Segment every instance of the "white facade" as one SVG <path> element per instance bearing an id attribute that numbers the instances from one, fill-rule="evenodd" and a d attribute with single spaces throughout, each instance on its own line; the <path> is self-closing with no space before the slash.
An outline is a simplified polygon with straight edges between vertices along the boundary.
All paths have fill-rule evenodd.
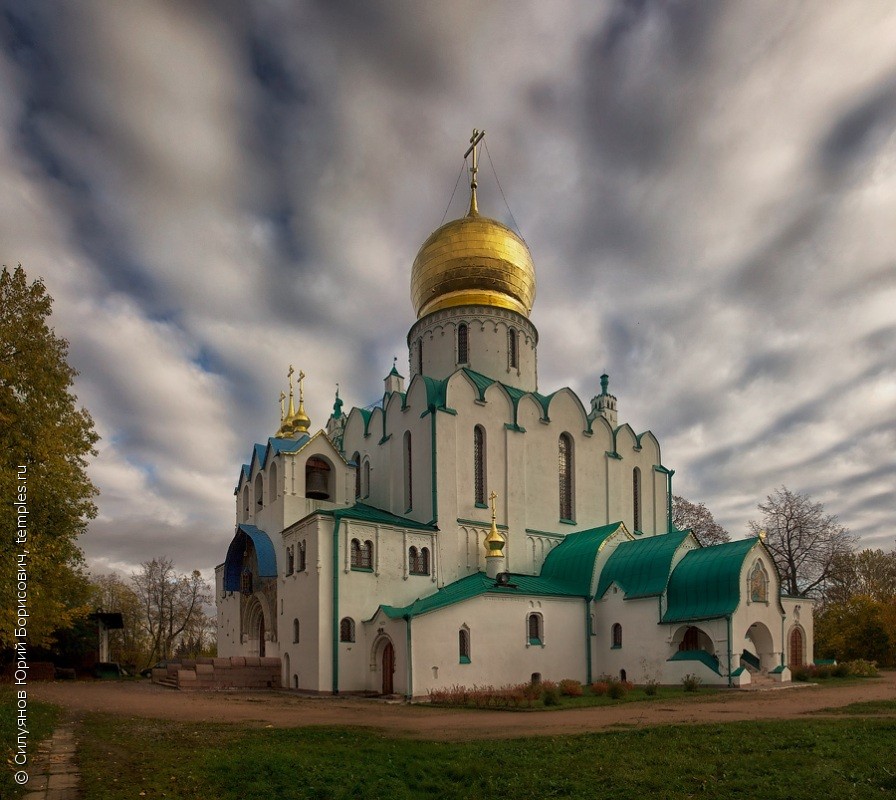
<path id="1" fill-rule="evenodd" d="M 410 383 L 392 371 L 380 406 L 343 413 L 339 399 L 325 431 L 312 434 L 288 415 L 276 436 L 255 448 L 235 487 L 237 532 L 216 575 L 220 656 L 260 655 L 281 657 L 284 686 L 321 692 L 370 691 L 420 696 L 436 686 L 519 683 L 532 678 L 594 680 L 603 674 L 672 683 L 691 672 L 709 683 L 740 685 L 761 673 L 786 678 L 785 664 L 812 662 L 812 616 L 808 600 L 779 599 L 779 582 L 771 559 L 760 541 L 700 548 L 693 536 L 673 530 L 670 523 L 671 476 L 654 435 L 617 422 L 618 408 L 606 381 L 587 405 L 567 387 L 547 394 L 537 392 L 537 332 L 525 314 L 486 297 L 423 314 L 408 332 Z M 487 571 L 485 541 L 492 527 L 491 493 L 495 493 L 495 548 Z"/>

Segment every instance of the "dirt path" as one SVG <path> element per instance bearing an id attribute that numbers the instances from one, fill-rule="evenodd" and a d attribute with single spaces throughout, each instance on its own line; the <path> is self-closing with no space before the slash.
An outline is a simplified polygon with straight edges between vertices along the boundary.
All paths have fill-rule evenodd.
<path id="1" fill-rule="evenodd" d="M 29 691 L 33 697 L 78 711 L 189 721 L 228 722 L 262 726 L 293 727 L 320 725 L 345 725 L 371 727 L 406 736 L 442 740 L 479 739 L 580 733 L 620 726 L 748 720 L 792 719 L 828 708 L 835 708 L 858 702 L 896 698 L 896 672 L 886 672 L 878 679 L 870 679 L 844 686 L 794 684 L 792 688 L 729 692 L 708 696 L 695 695 L 670 701 L 636 702 L 615 706 L 543 712 L 470 711 L 435 708 L 351 697 L 306 697 L 286 691 L 262 692 L 180 692 L 141 682 L 35 683 Z"/>

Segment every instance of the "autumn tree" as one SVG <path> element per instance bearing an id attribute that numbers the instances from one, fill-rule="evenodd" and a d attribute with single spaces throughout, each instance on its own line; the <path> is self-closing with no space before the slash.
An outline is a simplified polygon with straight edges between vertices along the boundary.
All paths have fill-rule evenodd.
<path id="1" fill-rule="evenodd" d="M 113 573 L 94 577 L 91 581 L 92 600 L 97 610 L 122 613 L 123 629 L 109 631 L 110 660 L 134 667 L 145 664 L 149 658 L 150 640 L 142 623 L 142 606 L 136 593 L 129 583 L 118 575 Z"/>
<path id="2" fill-rule="evenodd" d="M 131 581 L 140 604 L 140 623 L 149 640 L 149 652 L 144 666 L 149 666 L 157 660 L 171 658 L 178 643 L 184 632 L 190 629 L 212 599 L 209 585 L 197 569 L 189 575 L 177 574 L 171 560 L 165 557 L 160 557 L 142 563 L 139 571 L 132 575 Z"/>
<path id="3" fill-rule="evenodd" d="M 818 593 L 828 580 L 837 561 L 852 552 L 856 540 L 847 528 L 840 525 L 836 516 L 825 514 L 823 504 L 813 502 L 809 496 L 795 493 L 782 486 L 757 507 L 762 513 L 761 520 L 748 522 L 751 533 L 756 536 L 765 531 L 765 544 L 776 564 L 781 580 L 783 592 L 793 596 L 805 596 Z"/>
<path id="4" fill-rule="evenodd" d="M 712 514 L 703 503 L 694 503 L 680 496 L 673 496 L 672 511 L 672 522 L 674 527 L 679 530 L 691 530 L 701 545 L 706 546 L 723 543 L 730 541 L 730 535 L 724 528 L 716 523 Z"/>
<path id="5" fill-rule="evenodd" d="M 51 645 L 54 631 L 69 626 L 75 618 L 86 611 L 89 593 L 78 539 L 97 512 L 93 499 L 97 493 L 86 473 L 87 461 L 98 438 L 88 411 L 78 407 L 72 388 L 76 372 L 67 362 L 68 343 L 48 325 L 53 302 L 41 280 L 30 282 L 21 266 L 11 270 L 4 266 L 0 275 L 0 500 L 7 531 L 18 530 L 19 511 L 26 508 L 27 543 L 14 546 L 12 535 L 0 552 L 0 649 L 13 643 L 16 606 L 12 599 L 12 588 L 17 582 L 16 563 L 23 554 L 27 573 L 28 645 Z M 24 497 L 24 506 L 14 506 Z"/>
<path id="6" fill-rule="evenodd" d="M 850 552 L 837 556 L 834 560 L 823 590 L 822 597 L 825 605 L 844 602 L 859 595 L 868 597 L 875 601 L 886 603 L 896 602 L 896 550 L 887 553 L 881 550 L 865 549 L 858 552 Z"/>

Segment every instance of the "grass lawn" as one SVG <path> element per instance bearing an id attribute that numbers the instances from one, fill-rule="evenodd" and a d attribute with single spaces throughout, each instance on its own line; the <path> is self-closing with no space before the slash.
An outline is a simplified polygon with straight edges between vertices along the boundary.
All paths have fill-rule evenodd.
<path id="1" fill-rule="evenodd" d="M 27 725 L 28 737 L 27 746 L 28 764 L 21 766 L 16 765 L 13 760 L 16 752 L 17 736 L 19 732 L 17 725 L 17 690 L 23 688 L 27 691 L 27 687 L 15 687 L 8 684 L 0 685 L 0 745 L 3 755 L 4 767 L 0 782 L 0 798 L 19 798 L 27 790 L 27 786 L 21 787 L 14 782 L 13 776 L 16 771 L 23 769 L 31 774 L 32 761 L 37 751 L 37 744 L 52 733 L 59 716 L 59 711 L 57 707 L 28 699 L 27 712 Z"/>
<path id="2" fill-rule="evenodd" d="M 93 715 L 83 721 L 80 757 L 87 800 L 146 797 L 252 800 L 276 798 L 354 798 L 396 800 L 407 798 L 590 798 L 757 798 L 797 800 L 801 798 L 879 798 L 896 796 L 896 721 L 880 719 L 810 720 L 692 726 L 667 726 L 560 737 L 450 743 L 421 742 L 350 728 L 263 729 L 221 725 L 183 723 Z"/>

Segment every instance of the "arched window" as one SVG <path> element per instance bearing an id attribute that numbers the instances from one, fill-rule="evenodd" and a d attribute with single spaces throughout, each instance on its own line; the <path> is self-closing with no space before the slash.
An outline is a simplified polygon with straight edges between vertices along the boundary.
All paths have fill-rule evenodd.
<path id="1" fill-rule="evenodd" d="M 419 557 L 420 573 L 426 575 L 430 575 L 430 552 L 428 548 L 424 547 L 420 551 Z"/>
<path id="2" fill-rule="evenodd" d="M 429 549 L 425 547 L 419 549 L 415 546 L 411 546 L 408 551 L 408 567 L 410 574 L 419 575 L 429 575 L 430 571 L 430 556 Z"/>
<path id="3" fill-rule="evenodd" d="M 417 346 L 417 372 L 419 375 L 423 375 L 423 339 L 419 338 Z"/>
<path id="4" fill-rule="evenodd" d="M 247 566 L 241 574 L 241 593 L 244 595 L 251 595 L 253 592 L 253 575 Z"/>
<path id="5" fill-rule="evenodd" d="M 363 486 L 362 484 L 363 497 L 367 498 L 370 494 L 370 464 L 369 460 L 365 458 L 363 466 Z"/>
<path id="6" fill-rule="evenodd" d="M 481 506 L 486 506 L 486 444 L 485 429 L 480 425 L 474 426 L 474 503 Z"/>
<path id="7" fill-rule="evenodd" d="M 329 500 L 332 494 L 330 487 L 330 478 L 332 471 L 330 466 L 327 462 L 320 458 L 312 456 L 307 460 L 305 470 L 306 489 L 305 496 L 311 499 Z"/>
<path id="8" fill-rule="evenodd" d="M 458 363 L 463 364 L 468 363 L 469 359 L 468 334 L 468 326 L 464 323 L 460 323 L 457 328 L 457 359 Z"/>
<path id="9" fill-rule="evenodd" d="M 622 648 L 622 627 L 620 623 L 615 623 L 612 627 L 612 648 Z"/>
<path id="10" fill-rule="evenodd" d="M 530 645 L 542 645 L 544 637 L 543 634 L 543 619 L 540 613 L 530 613 L 527 622 L 528 640 Z"/>
<path id="11" fill-rule="evenodd" d="M 640 468 L 636 467 L 633 470 L 632 484 L 633 490 L 633 529 L 636 531 L 642 531 L 641 518 L 641 473 Z"/>
<path id="12" fill-rule="evenodd" d="M 419 570 L 418 563 L 418 559 L 419 557 L 417 548 L 415 546 L 411 546 L 408 551 L 408 569 L 411 574 L 417 574 Z"/>
<path id="13" fill-rule="evenodd" d="M 248 521 L 250 511 L 249 502 L 250 504 L 249 488 L 247 484 L 243 490 L 242 496 L 243 504 L 243 521 Z"/>
<path id="14" fill-rule="evenodd" d="M 360 548 L 360 567 L 366 569 L 372 569 L 373 563 L 373 542 L 370 540 L 366 540 Z"/>
<path id="15" fill-rule="evenodd" d="M 300 643 L 300 624 L 298 619 L 294 619 L 293 624 L 293 643 Z"/>
<path id="16" fill-rule="evenodd" d="M 295 556 L 294 547 L 291 546 L 287 548 L 287 575 L 293 574 L 295 567 Z"/>
<path id="17" fill-rule="evenodd" d="M 412 466 L 412 446 L 411 433 L 407 430 L 404 435 L 404 476 L 405 506 L 407 511 L 411 510 L 413 506 L 413 489 Z"/>
<path id="18" fill-rule="evenodd" d="M 562 433 L 559 439 L 559 460 L 558 465 L 559 481 L 560 519 L 574 521 L 574 455 L 572 439 L 568 433 Z"/>
<path id="19" fill-rule="evenodd" d="M 460 629 L 458 634 L 459 650 L 459 663 L 463 664 L 467 664 L 471 663 L 470 650 L 470 634 L 468 629 L 465 627 Z"/>
<path id="20" fill-rule="evenodd" d="M 360 541 L 357 539 L 352 539 L 350 545 L 350 563 L 352 568 L 357 568 L 361 567 L 362 554 L 362 547 Z"/>
<path id="21" fill-rule="evenodd" d="M 355 499 L 360 498 L 362 493 L 361 478 L 362 473 L 361 472 L 360 453 L 356 451 L 352 456 L 351 460 L 355 467 Z"/>
<path id="22" fill-rule="evenodd" d="M 255 485 L 255 501 L 256 507 L 261 508 L 263 505 L 263 479 L 260 472 L 256 477 L 254 487 Z"/>
<path id="23" fill-rule="evenodd" d="M 277 499 L 279 489 L 278 484 L 278 470 L 277 463 L 275 462 L 271 464 L 268 479 L 268 502 L 271 503 Z"/>
<path id="24" fill-rule="evenodd" d="M 509 367 L 512 369 L 518 369 L 518 355 L 517 348 L 518 342 L 517 337 L 518 335 L 516 329 L 510 328 L 508 331 L 508 345 Z"/>
<path id="25" fill-rule="evenodd" d="M 298 546 L 298 571 L 302 572 L 306 570 L 306 542 L 304 539 Z"/>
<path id="26" fill-rule="evenodd" d="M 355 642 L 355 623 L 353 619 L 349 617 L 344 617 L 340 623 L 340 642 Z"/>

